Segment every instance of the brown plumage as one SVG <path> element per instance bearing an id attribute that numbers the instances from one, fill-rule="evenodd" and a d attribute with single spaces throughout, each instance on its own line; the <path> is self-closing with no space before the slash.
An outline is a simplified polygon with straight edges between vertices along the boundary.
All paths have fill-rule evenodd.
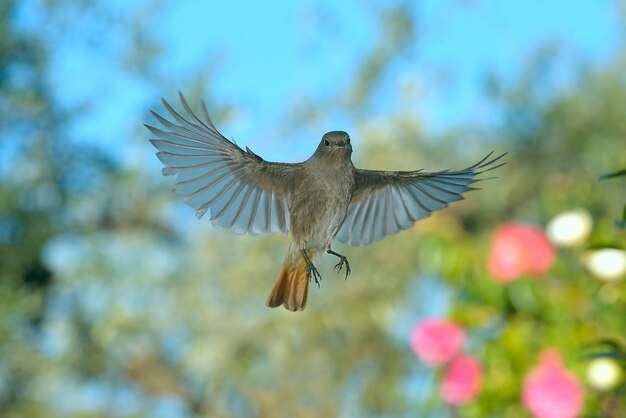
<path id="1" fill-rule="evenodd" d="M 308 292 L 309 279 L 306 259 L 297 251 L 293 253 L 291 245 L 277 279 L 267 299 L 266 306 L 273 307 L 283 306 L 290 311 L 304 310 L 306 304 Z M 309 250 L 307 252 L 309 259 L 317 259 L 319 251 Z"/>
<path id="2" fill-rule="evenodd" d="M 320 275 L 315 265 L 322 250 L 341 259 L 335 268 L 350 275 L 350 267 L 346 257 L 333 251 L 331 245 L 333 239 L 355 246 L 368 244 L 410 227 L 417 221 L 461 198 L 462 194 L 473 189 L 470 185 L 478 180 L 475 176 L 503 165 L 496 163 L 504 154 L 491 159 L 491 153 L 478 163 L 463 170 L 431 172 L 415 171 L 379 171 L 356 169 L 351 160 L 352 148 L 349 135 L 341 130 L 324 134 L 314 154 L 306 161 L 296 164 L 267 162 L 247 148 L 243 150 L 219 133 L 213 124 L 202 102 L 203 121 L 193 113 L 181 94 L 181 102 L 187 115 L 183 117 L 164 101 L 165 107 L 178 123 L 174 123 L 152 112 L 165 129 L 145 125 L 157 137 L 150 142 L 158 149 L 157 156 L 165 164 L 164 175 L 176 175 L 175 189 L 196 212 L 199 219 L 209 211 L 212 224 L 239 233 L 259 234 L 291 231 L 292 242 L 277 280 L 266 302 L 269 307 L 283 306 L 290 311 L 304 310 L 310 279 L 319 284 Z"/>

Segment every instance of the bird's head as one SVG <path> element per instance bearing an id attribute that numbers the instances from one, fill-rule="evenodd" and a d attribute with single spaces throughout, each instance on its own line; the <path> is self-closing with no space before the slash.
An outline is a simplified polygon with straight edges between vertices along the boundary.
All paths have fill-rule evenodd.
<path id="1" fill-rule="evenodd" d="M 352 151 L 349 134 L 343 131 L 332 131 L 324 134 L 318 147 L 317 153 L 336 155 L 344 155 L 349 157 Z"/>

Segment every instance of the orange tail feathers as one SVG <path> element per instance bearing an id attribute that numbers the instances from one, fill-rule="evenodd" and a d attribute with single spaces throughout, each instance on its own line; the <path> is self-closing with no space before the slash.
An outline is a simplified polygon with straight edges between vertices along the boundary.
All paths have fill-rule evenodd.
<path id="1" fill-rule="evenodd" d="M 306 260 L 299 252 L 293 253 L 290 248 L 274 286 L 267 299 L 266 305 L 273 308 L 282 305 L 287 309 L 291 311 L 299 311 L 304 310 L 307 300 L 309 280 Z M 312 257 L 311 251 L 307 251 L 311 259 Z"/>

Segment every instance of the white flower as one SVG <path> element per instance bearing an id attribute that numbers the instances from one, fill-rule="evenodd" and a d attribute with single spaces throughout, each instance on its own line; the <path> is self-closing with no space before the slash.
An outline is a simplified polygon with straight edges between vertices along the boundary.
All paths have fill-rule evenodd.
<path id="1" fill-rule="evenodd" d="M 620 383 L 623 373 L 621 368 L 613 359 L 607 358 L 596 358 L 589 363 L 586 374 L 588 383 L 594 388 L 600 390 L 606 390 L 614 388 L 618 384 Z"/>
<path id="2" fill-rule="evenodd" d="M 626 273 L 626 251 L 618 249 L 608 248 L 604 248 L 591 252 L 586 258 L 586 264 L 589 271 L 598 278 L 609 281 L 617 280 L 623 277 Z"/>
<path id="3" fill-rule="evenodd" d="M 555 245 L 561 247 L 573 247 L 583 244 L 587 239 L 591 231 L 592 225 L 592 219 L 589 213 L 583 209 L 578 209 L 568 212 L 562 213 L 553 218 L 548 224 L 546 229 L 546 233 L 550 241 Z"/>

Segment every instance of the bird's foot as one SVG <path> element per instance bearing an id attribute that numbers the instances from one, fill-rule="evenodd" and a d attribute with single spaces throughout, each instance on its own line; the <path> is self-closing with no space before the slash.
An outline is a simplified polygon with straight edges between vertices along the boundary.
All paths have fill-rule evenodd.
<path id="1" fill-rule="evenodd" d="M 321 275 L 317 269 L 313 264 L 309 262 L 307 265 L 307 271 L 309 279 L 309 282 L 312 278 L 318 286 L 318 289 L 320 286 L 320 282 L 322 279 Z"/>
<path id="2" fill-rule="evenodd" d="M 311 260 L 306 252 L 306 250 L 301 250 L 301 254 L 302 254 L 307 264 L 307 272 L 309 280 L 309 282 L 312 278 L 318 286 L 318 289 L 320 286 L 320 282 L 322 279 L 321 275 Z"/>
<path id="3" fill-rule="evenodd" d="M 340 258 L 340 262 L 336 264 L 334 268 L 334 269 L 338 270 L 336 271 L 340 273 L 345 263 L 345 280 L 351 272 L 350 266 L 347 257 L 344 256 L 333 251 L 329 249 L 327 253 L 334 255 Z"/>
<path id="4" fill-rule="evenodd" d="M 340 273 L 345 263 L 345 278 L 346 280 L 349 274 L 350 276 L 351 271 L 349 263 L 346 257 L 342 256 L 340 259 L 340 262 L 335 265 L 334 269 L 338 270 L 336 271 Z"/>

